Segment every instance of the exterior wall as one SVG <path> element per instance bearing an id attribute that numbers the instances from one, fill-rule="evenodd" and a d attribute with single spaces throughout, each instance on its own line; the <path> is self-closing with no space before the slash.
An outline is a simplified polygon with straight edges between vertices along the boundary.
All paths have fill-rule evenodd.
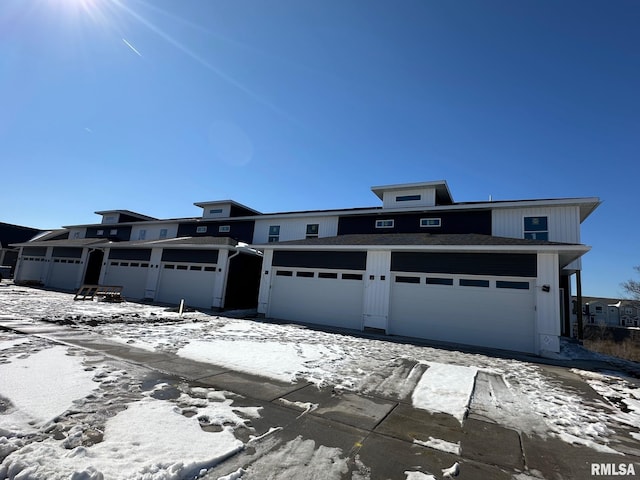
<path id="1" fill-rule="evenodd" d="M 212 203 L 214 204 L 205 204 L 203 208 L 203 218 L 226 218 L 231 216 L 231 204 L 218 204 Z M 211 210 L 218 210 L 219 208 L 223 211 L 219 213 L 210 213 Z"/>
<path id="2" fill-rule="evenodd" d="M 190 222 L 180 223 L 178 227 L 177 237 L 198 237 L 202 236 L 223 237 L 230 237 L 240 242 L 251 243 L 254 233 L 254 220 L 239 221 L 226 219 L 219 221 L 210 221 Z M 219 226 L 230 226 L 229 232 L 220 232 Z M 198 232 L 198 227 L 207 227 L 206 232 Z"/>
<path id="3" fill-rule="evenodd" d="M 143 240 L 147 240 L 147 241 L 160 239 L 160 234 L 161 230 L 165 229 L 167 230 L 167 234 L 165 238 L 174 238 L 177 236 L 178 228 L 178 224 L 157 224 L 142 223 L 133 225 L 131 233 L 131 241 Z M 141 231 L 144 231 L 144 238 L 140 238 Z"/>
<path id="4" fill-rule="evenodd" d="M 524 217 L 535 216 L 548 216 L 549 241 L 580 244 L 580 212 L 578 206 L 558 206 L 556 207 L 514 208 L 493 208 L 492 213 L 492 235 L 497 236 L 517 238 L 524 238 Z M 564 267 L 567 270 L 581 270 L 581 258 Z"/>
<path id="5" fill-rule="evenodd" d="M 436 202 L 436 192 L 435 188 L 424 187 L 412 189 L 387 191 L 383 192 L 383 208 L 407 208 L 427 206 L 435 206 Z M 409 195 L 419 195 L 421 196 L 420 200 L 402 201 L 397 201 L 395 198 Z"/>
<path id="6" fill-rule="evenodd" d="M 265 316 L 267 313 L 270 296 L 270 290 L 271 278 L 274 273 L 272 265 L 273 255 L 273 249 L 265 249 L 263 256 L 263 266 L 260 281 L 257 312 Z"/>
<path id="7" fill-rule="evenodd" d="M 117 225 L 105 225 L 98 227 L 87 227 L 86 231 L 85 238 L 115 238 L 121 241 L 130 241 L 132 227 L 128 225 L 127 226 Z"/>
<path id="8" fill-rule="evenodd" d="M 310 216 L 306 217 L 287 218 L 281 217 L 258 219 L 255 222 L 253 241 L 254 244 L 264 244 L 268 243 L 269 233 L 269 227 L 273 225 L 280 225 L 280 236 L 279 241 L 297 240 L 306 238 L 306 226 L 309 224 L 319 224 L 318 237 L 325 237 L 336 236 L 338 233 L 338 216 L 329 216 L 325 217 L 319 216 Z"/>
<path id="9" fill-rule="evenodd" d="M 386 331 L 388 327 L 389 305 L 391 278 L 390 270 L 391 258 L 391 251 L 369 251 L 367 255 L 367 264 L 365 278 L 364 304 L 363 317 L 363 325 L 366 327 L 382 329 Z"/>
<path id="10" fill-rule="evenodd" d="M 339 218 L 337 235 L 355 234 L 392 233 L 445 233 L 450 234 L 473 233 L 491 235 L 492 229 L 492 216 L 490 210 L 468 211 L 439 211 L 423 212 L 401 213 L 394 212 L 365 215 L 346 215 Z M 441 218 L 441 227 L 420 227 L 420 218 Z M 394 220 L 394 226 L 390 228 L 376 228 L 376 220 Z"/>
<path id="11" fill-rule="evenodd" d="M 559 278 L 558 255 L 549 253 L 539 253 L 537 256 L 537 264 L 536 307 L 536 333 L 537 351 L 560 352 L 559 338 L 561 333 L 560 302 L 560 291 Z M 545 286 L 549 286 L 549 291 L 545 291 Z"/>

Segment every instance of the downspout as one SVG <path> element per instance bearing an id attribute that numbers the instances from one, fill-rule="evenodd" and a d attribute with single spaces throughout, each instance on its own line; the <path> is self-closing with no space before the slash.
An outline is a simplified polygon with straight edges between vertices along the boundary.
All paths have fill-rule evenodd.
<path id="1" fill-rule="evenodd" d="M 577 269 L 576 274 L 576 296 L 577 330 L 578 328 L 577 335 L 578 340 L 583 340 L 583 303 L 582 294 L 581 275 L 581 271 Z"/>

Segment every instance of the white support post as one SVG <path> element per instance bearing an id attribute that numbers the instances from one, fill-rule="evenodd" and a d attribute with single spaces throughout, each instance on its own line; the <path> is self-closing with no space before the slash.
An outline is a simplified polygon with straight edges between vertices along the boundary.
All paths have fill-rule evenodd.
<path id="1" fill-rule="evenodd" d="M 558 253 L 538 253 L 537 258 L 536 310 L 536 349 L 539 354 L 544 351 L 558 353 L 560 349 L 561 322 L 560 307 L 559 264 Z"/>

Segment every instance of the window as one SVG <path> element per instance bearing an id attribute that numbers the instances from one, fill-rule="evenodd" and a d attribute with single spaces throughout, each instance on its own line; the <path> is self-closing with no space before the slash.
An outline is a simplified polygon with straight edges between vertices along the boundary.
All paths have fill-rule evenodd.
<path id="1" fill-rule="evenodd" d="M 426 284 L 437 285 L 446 285 L 450 286 L 453 285 L 453 279 L 449 278 L 443 278 L 430 277 L 426 278 Z"/>
<path id="2" fill-rule="evenodd" d="M 230 225 L 221 225 L 218 230 L 219 230 L 220 233 L 229 233 L 230 231 Z"/>
<path id="3" fill-rule="evenodd" d="M 412 195 L 396 196 L 396 202 L 414 201 L 418 201 L 421 200 L 421 195 L 417 194 L 419 195 Z"/>
<path id="4" fill-rule="evenodd" d="M 159 238 L 162 239 L 166 239 L 168 234 L 168 230 L 166 229 L 161 229 L 160 231 Z"/>
<path id="5" fill-rule="evenodd" d="M 318 274 L 318 278 L 333 279 L 337 279 L 338 276 L 337 273 L 327 272 L 319 272 Z"/>
<path id="6" fill-rule="evenodd" d="M 361 274 L 349 274 L 345 273 L 343 274 L 342 275 L 342 279 L 345 280 L 361 280 L 363 279 L 363 275 Z"/>
<path id="7" fill-rule="evenodd" d="M 497 281 L 496 283 L 496 287 L 498 288 L 511 289 L 517 289 L 526 290 L 530 289 L 530 285 L 529 282 L 509 281 Z"/>
<path id="8" fill-rule="evenodd" d="M 116 223 L 116 216 L 107 216 L 105 217 L 104 218 L 104 223 Z"/>
<path id="9" fill-rule="evenodd" d="M 397 276 L 396 278 L 395 276 L 395 282 L 398 283 L 406 283 L 419 284 L 420 282 L 420 277 L 401 276 Z"/>
<path id="10" fill-rule="evenodd" d="M 138 236 L 138 240 L 145 240 L 146 238 L 146 230 L 140 230 Z"/>
<path id="11" fill-rule="evenodd" d="M 524 217 L 524 239 L 548 240 L 548 217 L 544 216 L 540 216 L 538 217 Z"/>
<path id="12" fill-rule="evenodd" d="M 223 211 L 223 209 L 219 208 L 217 209 L 211 209 L 209 210 L 209 214 L 221 214 Z"/>
<path id="13" fill-rule="evenodd" d="M 420 227 L 441 227 L 441 218 L 423 218 L 421 219 L 420 220 Z"/>
<path id="14" fill-rule="evenodd" d="M 300 271 L 296 273 L 297 278 L 298 277 L 313 278 L 314 278 L 314 272 L 302 271 Z"/>
<path id="15" fill-rule="evenodd" d="M 293 272 L 291 271 L 283 270 L 279 270 L 277 271 L 276 272 L 276 276 L 289 276 L 289 277 L 293 275 Z"/>
<path id="16" fill-rule="evenodd" d="M 269 227 L 269 234 L 268 241 L 269 243 L 278 242 L 279 240 L 280 230 L 280 226 L 278 225 L 273 225 Z"/>
<path id="17" fill-rule="evenodd" d="M 73 238 L 75 239 L 79 239 L 80 237 L 80 232 L 74 232 Z"/>
<path id="18" fill-rule="evenodd" d="M 97 229 L 96 235 L 100 236 L 104 235 L 104 230 L 100 229 L 98 231 Z"/>
<path id="19" fill-rule="evenodd" d="M 596 306 L 595 309 L 596 313 L 602 313 L 603 311 L 603 307 L 601 306 Z"/>
<path id="20" fill-rule="evenodd" d="M 207 231 L 207 226 L 198 226 L 196 229 L 196 233 L 206 233 Z"/>
<path id="21" fill-rule="evenodd" d="M 116 229 L 111 229 L 109 234 L 112 236 L 115 235 L 117 235 L 118 230 Z"/>
<path id="22" fill-rule="evenodd" d="M 394 226 L 394 222 L 393 218 L 388 220 L 376 220 L 375 227 L 378 228 L 393 228 Z"/>
<path id="23" fill-rule="evenodd" d="M 468 279 L 460 279 L 459 284 L 461 286 L 481 287 L 485 287 L 488 288 L 490 283 L 488 280 Z"/>
<path id="24" fill-rule="evenodd" d="M 306 237 L 307 239 L 312 238 L 317 238 L 318 236 L 319 228 L 319 224 L 307 224 L 306 227 Z"/>

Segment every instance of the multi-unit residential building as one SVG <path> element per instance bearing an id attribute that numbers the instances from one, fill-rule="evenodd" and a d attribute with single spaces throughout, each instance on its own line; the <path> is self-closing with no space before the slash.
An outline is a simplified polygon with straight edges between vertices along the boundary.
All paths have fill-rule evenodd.
<path id="1" fill-rule="evenodd" d="M 15 269 L 19 252 L 18 248 L 10 246 L 13 244 L 28 241 L 41 232 L 34 228 L 4 223 L 0 223 L 0 266 L 9 268 L 1 270 L 4 272 L 8 271 L 11 276 Z"/>
<path id="2" fill-rule="evenodd" d="M 593 324 L 601 326 L 611 326 L 636 327 L 640 326 L 640 302 L 632 300 L 626 299 L 595 297 L 585 297 L 582 298 L 582 312 L 586 324 Z M 572 299 L 572 316 L 575 323 L 577 313 L 576 308 L 577 300 L 574 296 Z"/>
<path id="3" fill-rule="evenodd" d="M 382 204 L 365 208 L 263 213 L 230 200 L 195 203 L 202 209 L 201 217 L 162 220 L 122 210 L 96 212 L 103 217 L 98 224 L 70 226 L 22 244 L 16 280 L 37 282 L 50 287 L 72 290 L 87 282 L 123 286 L 125 297 L 175 303 L 184 298 L 190 306 L 205 308 L 257 307 L 259 313 L 268 317 L 358 330 L 373 329 L 390 334 L 528 352 L 559 351 L 559 336 L 571 334 L 570 303 L 571 276 L 581 277 L 581 257 L 590 249 L 581 243 L 580 225 L 601 203 L 597 197 L 499 201 L 455 202 L 445 180 L 373 187 L 372 191 Z"/>

